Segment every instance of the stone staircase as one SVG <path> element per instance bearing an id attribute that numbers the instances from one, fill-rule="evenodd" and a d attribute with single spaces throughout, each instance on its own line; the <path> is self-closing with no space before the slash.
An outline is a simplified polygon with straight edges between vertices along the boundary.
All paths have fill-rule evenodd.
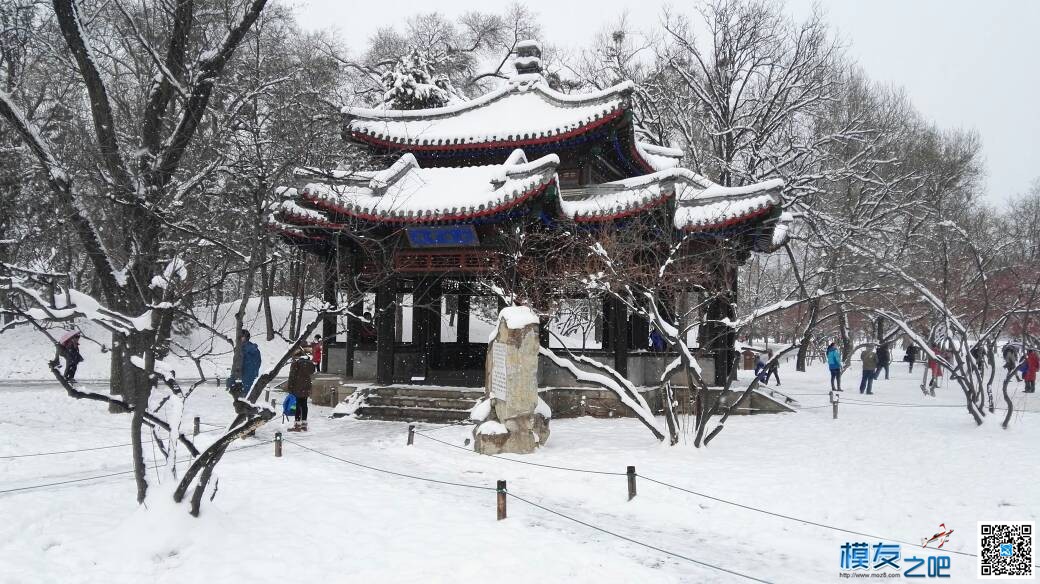
<path id="1" fill-rule="evenodd" d="M 416 421 L 440 423 L 462 422 L 468 419 L 470 410 L 484 395 L 483 389 L 475 388 L 453 388 L 413 386 L 386 386 L 365 388 L 366 395 L 356 413 L 358 419 L 386 420 L 391 421 Z"/>

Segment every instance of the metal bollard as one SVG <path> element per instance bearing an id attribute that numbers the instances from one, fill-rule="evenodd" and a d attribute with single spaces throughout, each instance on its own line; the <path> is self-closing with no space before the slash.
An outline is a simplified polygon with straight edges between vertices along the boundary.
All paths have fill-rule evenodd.
<path id="1" fill-rule="evenodd" d="M 275 457 L 282 457 L 282 432 L 276 432 L 274 440 L 275 448 Z"/>
<path id="2" fill-rule="evenodd" d="M 636 496 L 637 492 L 636 485 L 636 475 L 635 466 L 628 466 L 626 471 L 628 482 L 628 500 L 632 500 Z"/>
<path id="3" fill-rule="evenodd" d="M 411 446 L 414 442 L 415 427 L 414 423 L 410 423 L 408 427 L 407 445 Z"/>
<path id="4" fill-rule="evenodd" d="M 338 388 L 333 387 L 330 391 L 330 407 L 335 408 L 339 402 L 338 395 Z"/>
<path id="5" fill-rule="evenodd" d="M 497 520 L 503 520 L 507 518 L 507 506 L 506 508 L 507 489 L 505 480 L 497 480 Z"/>
<path id="6" fill-rule="evenodd" d="M 838 411 L 839 397 L 837 393 L 831 390 L 830 395 L 830 399 L 832 404 L 833 412 L 833 419 L 838 419 Z"/>
<path id="7" fill-rule="evenodd" d="M 265 390 L 265 401 L 270 399 L 270 390 Z"/>
<path id="8" fill-rule="evenodd" d="M 198 436 L 200 433 L 200 418 L 201 417 L 198 416 L 194 417 L 193 432 L 193 436 Z"/>

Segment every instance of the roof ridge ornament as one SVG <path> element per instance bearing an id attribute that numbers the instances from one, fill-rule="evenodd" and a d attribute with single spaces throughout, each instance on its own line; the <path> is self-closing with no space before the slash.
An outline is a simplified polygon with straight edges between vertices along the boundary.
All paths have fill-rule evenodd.
<path id="1" fill-rule="evenodd" d="M 513 50 L 515 55 L 513 63 L 516 73 L 513 79 L 514 82 L 523 83 L 529 83 L 533 84 L 544 80 L 541 59 L 542 54 L 540 43 L 536 40 L 530 39 L 518 42 Z"/>

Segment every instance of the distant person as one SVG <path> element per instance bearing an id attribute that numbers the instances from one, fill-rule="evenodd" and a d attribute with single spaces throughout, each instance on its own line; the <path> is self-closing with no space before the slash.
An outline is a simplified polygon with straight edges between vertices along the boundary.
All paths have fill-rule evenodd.
<path id="1" fill-rule="evenodd" d="M 1021 381 L 1018 370 L 1019 364 L 1018 353 L 1017 348 L 1012 343 L 1008 343 L 1003 348 L 1002 352 L 1004 360 L 1004 366 L 1010 375 L 1013 371 L 1016 381 Z"/>
<path id="2" fill-rule="evenodd" d="M 81 335 L 81 331 L 72 331 L 64 336 L 57 346 L 57 354 L 52 364 L 57 368 L 59 356 L 65 359 L 65 367 L 63 376 L 67 381 L 71 383 L 75 382 L 75 377 L 78 366 L 84 359 L 81 353 L 79 345 Z"/>
<path id="3" fill-rule="evenodd" d="M 768 375 L 767 364 L 763 354 L 757 353 L 754 370 L 759 383 L 766 384 Z"/>
<path id="4" fill-rule="evenodd" d="M 377 339 L 377 334 L 372 315 L 370 312 L 366 311 L 363 315 L 364 321 L 360 324 L 359 331 L 359 343 L 366 344 L 375 344 Z"/>
<path id="5" fill-rule="evenodd" d="M 768 384 L 770 378 L 775 377 L 777 387 L 781 384 L 778 373 L 779 366 L 778 361 L 773 361 L 774 355 L 772 349 L 767 352 L 767 362 L 766 364 L 767 370 L 765 378 L 765 382 Z"/>
<path id="6" fill-rule="evenodd" d="M 926 363 L 926 369 L 924 373 L 924 380 L 926 381 L 921 384 L 921 388 L 924 393 L 933 396 L 935 395 L 935 390 L 938 386 L 938 380 L 942 375 L 942 369 L 938 360 L 929 356 Z M 938 357 L 943 353 L 937 345 L 932 345 L 932 354 Z M 928 375 L 931 374 L 930 381 Z"/>
<path id="7" fill-rule="evenodd" d="M 840 351 L 835 343 L 831 341 L 826 350 L 828 365 L 830 372 L 831 391 L 842 391 L 841 386 L 842 362 Z"/>
<path id="8" fill-rule="evenodd" d="M 887 342 L 882 342 L 876 351 L 878 364 L 875 374 L 874 379 L 878 379 L 882 370 L 884 370 L 886 380 L 889 380 L 889 369 L 891 358 L 889 346 Z"/>
<path id="9" fill-rule="evenodd" d="M 909 366 L 909 372 L 912 373 L 914 365 L 918 358 L 918 352 L 919 350 L 917 346 L 911 343 L 906 349 L 906 353 L 904 359 L 908 362 Z"/>
<path id="10" fill-rule="evenodd" d="M 1031 349 L 1027 351 L 1024 362 L 1026 368 L 1023 377 L 1025 384 L 1024 393 L 1035 393 L 1037 373 L 1040 368 L 1040 357 L 1035 350 Z"/>
<path id="11" fill-rule="evenodd" d="M 244 396 L 248 396 L 251 389 L 255 381 L 258 376 L 262 361 L 260 351 L 257 345 L 250 341 L 251 336 L 249 331 L 243 330 L 240 337 L 241 345 L 241 375 L 242 391 Z"/>
<path id="12" fill-rule="evenodd" d="M 316 369 L 320 368 L 323 355 L 323 350 L 322 337 L 319 335 L 315 335 L 314 340 L 311 346 L 311 357 Z"/>
<path id="13" fill-rule="evenodd" d="M 290 365 L 289 377 L 286 385 L 287 391 L 295 397 L 296 403 L 294 422 L 294 426 L 288 430 L 293 432 L 308 431 L 307 423 L 308 411 L 308 400 L 311 394 L 313 377 L 316 367 L 312 359 L 307 357 L 302 350 Z"/>
<path id="14" fill-rule="evenodd" d="M 861 354 L 862 366 L 862 376 L 859 389 L 860 393 L 872 394 L 872 383 L 878 373 L 879 360 L 872 344 L 868 343 Z"/>
<path id="15" fill-rule="evenodd" d="M 985 353 L 981 345 L 976 345 L 970 349 L 969 352 L 981 376 L 984 375 L 985 367 Z"/>
<path id="16" fill-rule="evenodd" d="M 665 349 L 665 341 L 663 337 L 655 327 L 649 334 L 650 347 L 653 352 L 663 352 Z"/>

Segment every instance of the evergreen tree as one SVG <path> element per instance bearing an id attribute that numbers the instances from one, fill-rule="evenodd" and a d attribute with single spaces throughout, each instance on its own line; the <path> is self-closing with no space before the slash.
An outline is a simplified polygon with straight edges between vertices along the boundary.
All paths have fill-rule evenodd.
<path id="1" fill-rule="evenodd" d="M 403 57 L 394 65 L 393 69 L 384 73 L 382 79 L 385 89 L 383 101 L 388 109 L 420 109 L 442 107 L 450 101 L 450 87 L 447 78 L 442 76 L 434 77 L 431 73 L 427 60 L 416 49 L 409 54 Z"/>

